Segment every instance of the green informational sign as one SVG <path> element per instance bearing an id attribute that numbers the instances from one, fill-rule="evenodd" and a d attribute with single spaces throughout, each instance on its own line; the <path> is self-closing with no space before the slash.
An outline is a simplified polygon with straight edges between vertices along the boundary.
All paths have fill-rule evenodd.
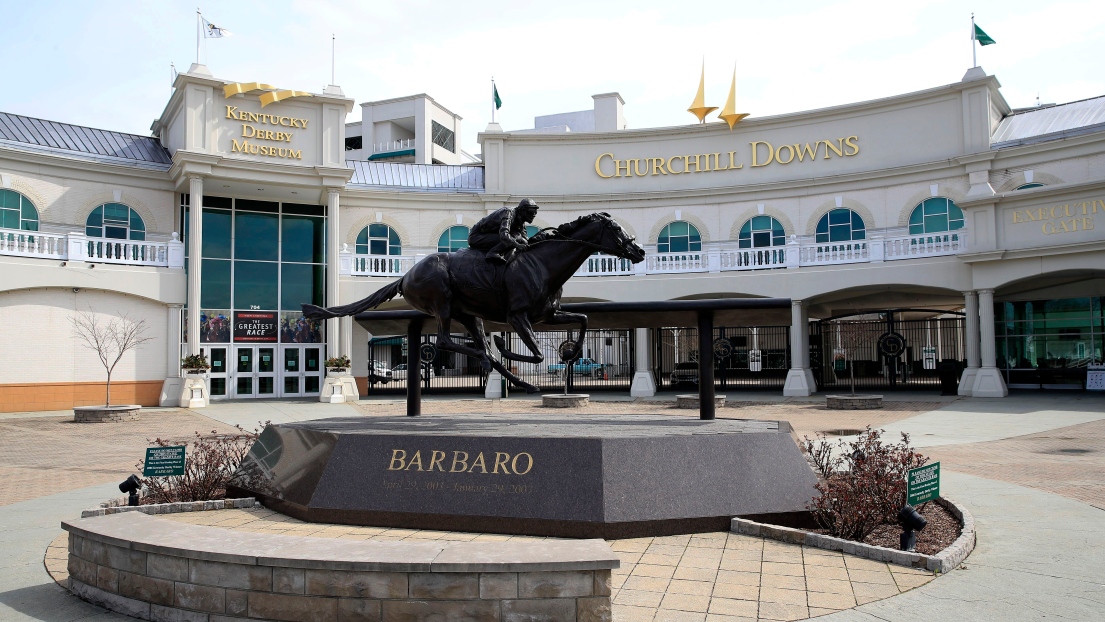
<path id="1" fill-rule="evenodd" d="M 153 447 L 147 448 L 143 473 L 144 477 L 184 476 L 185 466 L 185 446 L 172 446 L 170 447 Z"/>
<path id="2" fill-rule="evenodd" d="M 936 499 L 940 496 L 940 463 L 936 462 L 925 466 L 909 470 L 907 474 L 907 503 L 913 506 Z"/>

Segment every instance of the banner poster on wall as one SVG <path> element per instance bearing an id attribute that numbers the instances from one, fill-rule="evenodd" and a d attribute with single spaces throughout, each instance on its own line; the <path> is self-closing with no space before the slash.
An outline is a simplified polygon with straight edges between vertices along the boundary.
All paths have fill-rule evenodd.
<path id="1" fill-rule="evenodd" d="M 277 312 L 247 311 L 235 311 L 234 318 L 233 338 L 235 342 L 277 342 Z"/>

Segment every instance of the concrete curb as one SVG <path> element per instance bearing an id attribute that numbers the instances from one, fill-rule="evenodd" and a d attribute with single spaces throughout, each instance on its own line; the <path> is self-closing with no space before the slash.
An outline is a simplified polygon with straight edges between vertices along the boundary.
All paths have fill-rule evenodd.
<path id="1" fill-rule="evenodd" d="M 789 543 L 843 552 L 851 555 L 908 567 L 916 567 L 946 574 L 963 562 L 974 549 L 976 542 L 975 520 L 967 509 L 945 498 L 939 498 L 935 501 L 959 520 L 962 534 L 948 547 L 936 555 L 927 555 L 865 544 L 787 527 L 766 524 L 734 517 L 731 523 L 731 532 L 735 533 L 762 537 Z"/>
<path id="2" fill-rule="evenodd" d="M 188 502 L 179 502 L 133 506 L 114 506 L 83 510 L 80 518 L 87 518 L 135 511 L 150 515 L 170 514 L 188 512 L 212 510 L 253 508 L 260 505 L 254 497 Z"/>

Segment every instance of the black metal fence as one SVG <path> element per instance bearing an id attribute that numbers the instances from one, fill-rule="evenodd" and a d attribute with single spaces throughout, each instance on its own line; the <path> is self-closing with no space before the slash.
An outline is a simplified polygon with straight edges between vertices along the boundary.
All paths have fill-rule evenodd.
<path id="1" fill-rule="evenodd" d="M 558 347 L 569 338 L 569 331 L 539 331 L 535 336 L 545 360 L 539 364 L 502 361 L 512 372 L 546 392 L 564 389 L 565 380 L 570 381 L 569 390 L 616 390 L 628 392 L 632 379 L 635 347 L 632 330 L 588 330 L 584 340 L 581 357 L 572 364 L 570 378 L 566 377 L 566 366 L 560 362 Z M 436 350 L 431 363 L 423 365 L 422 390 L 429 392 L 483 392 L 487 381 L 487 372 L 480 367 L 478 359 L 451 352 Z M 368 358 L 369 379 L 368 394 L 400 394 L 406 392 L 408 349 L 405 337 L 396 336 L 371 340 L 369 345 Z M 529 350 L 515 333 L 505 333 L 509 350 L 522 354 L 529 354 Z M 452 335 L 455 342 L 471 345 L 473 341 L 466 335 Z M 424 334 L 420 344 L 436 344 L 436 335 Z"/>
<path id="2" fill-rule="evenodd" d="M 957 378 L 966 364 L 964 318 L 951 314 L 919 319 L 903 319 L 903 311 L 888 311 L 855 318 L 837 318 L 811 324 L 810 345 L 811 365 L 819 390 L 850 390 L 853 372 L 856 388 L 865 390 L 926 389 L 937 389 L 940 384 L 940 371 L 942 364 L 954 365 Z M 901 336 L 902 345 L 897 356 L 889 356 L 880 350 L 879 343 L 888 333 Z M 896 350 L 892 345 L 886 351 Z"/>
<path id="3" fill-rule="evenodd" d="M 790 363 L 789 326 L 760 326 L 756 327 L 716 327 L 713 332 L 715 388 L 720 389 L 780 389 L 784 386 Z M 698 334 L 697 328 L 661 328 L 653 330 L 654 354 L 654 371 L 658 389 L 692 390 L 697 387 Z"/>

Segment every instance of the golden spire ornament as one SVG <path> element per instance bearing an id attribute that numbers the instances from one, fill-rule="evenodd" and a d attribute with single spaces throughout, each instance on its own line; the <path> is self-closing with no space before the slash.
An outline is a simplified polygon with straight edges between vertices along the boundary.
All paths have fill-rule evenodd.
<path id="1" fill-rule="evenodd" d="M 695 115 L 699 119 L 700 123 L 704 123 L 706 116 L 717 109 L 717 107 L 706 106 L 704 102 L 704 60 L 700 80 L 700 84 L 695 98 L 688 111 Z"/>
<path id="2" fill-rule="evenodd" d="M 726 104 L 718 116 L 729 124 L 730 130 L 745 117 L 750 116 L 746 113 L 737 113 L 735 105 L 735 67 L 731 87 Z"/>

